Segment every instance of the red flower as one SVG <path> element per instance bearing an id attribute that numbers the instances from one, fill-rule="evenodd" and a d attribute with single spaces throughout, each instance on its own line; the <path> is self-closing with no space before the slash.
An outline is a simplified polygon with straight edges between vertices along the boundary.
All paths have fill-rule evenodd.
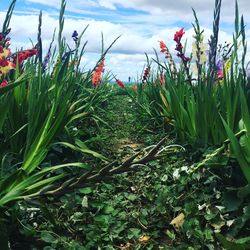
<path id="1" fill-rule="evenodd" d="M 18 54 L 14 59 L 15 64 L 17 60 L 20 65 L 24 60 L 26 60 L 31 57 L 37 54 L 37 52 L 38 52 L 36 48 L 34 48 L 32 49 L 23 51 L 19 53 Z"/>
<path id="2" fill-rule="evenodd" d="M 125 88 L 125 86 L 123 82 L 121 80 L 117 79 L 116 80 L 117 85 L 121 87 L 121 88 Z"/>
<path id="3" fill-rule="evenodd" d="M 9 61 L 6 59 L 0 59 L 0 65 L 1 67 L 5 67 L 9 65 Z"/>
<path id="4" fill-rule="evenodd" d="M 0 83 L 0 88 L 6 87 L 8 84 L 8 82 L 5 78 L 1 84 Z"/>
<path id="5" fill-rule="evenodd" d="M 185 34 L 184 29 L 185 28 L 181 28 L 180 30 L 175 33 L 174 37 L 174 41 L 178 42 L 177 43 L 181 41 L 179 40 L 181 40 L 183 35 Z"/>

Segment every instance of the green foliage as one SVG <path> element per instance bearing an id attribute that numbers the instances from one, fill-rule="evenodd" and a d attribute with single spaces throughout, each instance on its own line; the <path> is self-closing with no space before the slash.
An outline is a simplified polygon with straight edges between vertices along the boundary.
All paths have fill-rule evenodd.
<path id="1" fill-rule="evenodd" d="M 226 50 L 225 55 L 220 58 L 220 50 L 217 51 L 220 11 L 221 1 L 216 1 L 215 6 L 213 30 L 214 34 L 211 36 L 209 52 L 208 65 L 202 62 L 201 58 L 205 56 L 202 50 L 203 42 L 203 32 L 200 27 L 196 12 L 193 10 L 195 21 L 193 25 L 195 33 L 193 45 L 195 49 L 194 55 L 197 72 L 197 79 L 194 78 L 191 87 L 188 81 L 183 65 L 181 65 L 178 72 L 173 75 L 172 68 L 172 62 L 160 63 L 158 55 L 155 60 L 158 68 L 157 72 L 151 72 L 150 81 L 146 83 L 138 85 L 136 92 L 131 91 L 129 92 L 137 103 L 139 112 L 148 117 L 148 121 L 153 121 L 159 124 L 165 123 L 165 127 L 172 127 L 181 143 L 188 143 L 194 148 L 200 147 L 204 148 L 212 146 L 221 147 L 216 154 L 218 156 L 220 152 L 225 152 L 224 142 L 230 139 L 232 146 L 231 155 L 236 157 L 247 180 L 249 181 L 249 152 L 247 140 L 247 135 L 240 137 L 241 146 L 234 135 L 240 133 L 240 128 L 249 115 L 248 104 L 245 100 L 245 96 L 248 96 L 248 88 L 246 82 L 245 63 L 246 47 L 244 24 L 243 18 L 239 21 L 238 5 L 236 1 L 235 14 L 235 31 L 233 37 L 233 44 Z M 216 65 L 220 60 L 223 60 L 223 67 L 220 72 L 217 72 Z M 241 65 L 239 57 L 240 44 L 242 45 L 243 53 L 241 53 Z M 242 154 L 242 149 L 247 156 L 245 160 Z M 164 82 L 162 82 L 162 76 L 164 76 Z"/>
<path id="2" fill-rule="evenodd" d="M 247 48 L 244 19 L 240 21 L 237 1 L 235 8 L 235 28 L 233 43 L 222 57 L 224 66 L 223 73 L 216 72 L 216 62 L 221 53 L 217 50 L 221 1 L 215 1 L 213 32 L 211 38 L 208 64 L 202 62 L 203 33 L 194 9 L 195 51 L 193 55 L 197 69 L 197 78 L 191 79 L 189 63 L 182 63 L 178 71 L 172 59 L 161 64 L 158 54 L 152 61 L 147 57 L 147 67 L 151 74 L 142 77 L 143 83 L 119 89 L 109 84 L 110 74 L 105 75 L 97 87 L 92 87 L 92 76 L 116 40 L 105 50 L 102 35 L 102 45 L 100 59 L 93 70 L 86 71 L 80 67 L 86 44 L 80 43 L 87 26 L 76 39 L 74 48 L 70 48 L 63 37 L 64 17 L 66 1 L 62 0 L 59 18 L 58 49 L 53 48 L 54 36 L 51 42 L 45 66 L 42 57 L 42 12 L 39 17 L 38 28 L 37 55 L 19 63 L 4 75 L 10 84 L 0 89 L 0 242 L 3 249 L 16 248 L 51 249 L 208 249 L 249 249 L 250 189 L 250 143 L 249 139 L 250 127 L 248 95 L 249 89 L 244 68 Z M 177 141 L 187 145 L 187 152 L 177 151 L 177 147 L 163 146 L 166 131 L 176 135 Z M 10 33 L 9 24 L 16 0 L 13 0 L 8 10 L 2 31 L 5 36 Z M 153 61 L 157 64 L 157 70 L 153 70 Z M 240 54 L 240 39 L 243 52 Z M 174 143 L 168 139 L 168 144 Z"/>

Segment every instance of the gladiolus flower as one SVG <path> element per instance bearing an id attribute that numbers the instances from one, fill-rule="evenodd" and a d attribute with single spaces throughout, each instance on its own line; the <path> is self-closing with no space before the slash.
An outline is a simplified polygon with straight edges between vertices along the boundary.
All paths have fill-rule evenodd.
<path id="1" fill-rule="evenodd" d="M 216 64 L 216 74 L 218 78 L 223 78 L 224 75 L 223 70 L 223 61 L 222 60 L 218 60 Z"/>
<path id="2" fill-rule="evenodd" d="M 160 84 L 163 85 L 165 84 L 165 78 L 164 74 L 161 74 L 160 79 Z"/>
<path id="3" fill-rule="evenodd" d="M 8 84 L 8 82 L 5 78 L 1 84 L 0 83 L 0 88 L 6 87 Z"/>
<path id="4" fill-rule="evenodd" d="M 223 70 L 219 70 L 218 72 L 217 70 L 217 77 L 220 79 L 224 77 L 224 75 Z"/>
<path id="5" fill-rule="evenodd" d="M 181 28 L 180 30 L 175 33 L 174 37 L 174 41 L 177 41 L 175 42 L 180 43 L 181 40 L 183 35 L 185 34 L 184 29 L 185 28 Z"/>
<path id="6" fill-rule="evenodd" d="M 77 42 L 78 38 L 78 32 L 75 30 L 72 35 L 73 40 L 76 42 Z"/>
<path id="7" fill-rule="evenodd" d="M 201 42 L 200 42 L 198 46 L 199 46 L 200 53 L 199 57 L 199 62 L 200 64 L 204 64 L 206 62 L 207 58 L 208 47 L 207 44 L 205 44 Z M 193 59 L 198 60 L 197 53 L 197 45 L 195 40 L 192 45 L 192 51 Z"/>
<path id="8" fill-rule="evenodd" d="M 24 60 L 26 60 L 31 57 L 37 54 L 37 52 L 38 52 L 36 48 L 34 48 L 32 49 L 23 51 L 19 53 L 18 53 L 16 57 L 14 57 L 14 60 L 15 64 L 17 60 L 20 65 Z"/>
<path id="9" fill-rule="evenodd" d="M 167 51 L 167 47 L 165 43 L 163 41 L 159 41 L 160 45 L 160 47 L 161 51 L 159 52 L 165 53 Z"/>
<path id="10" fill-rule="evenodd" d="M 117 85 L 121 87 L 121 88 L 125 88 L 125 86 L 123 82 L 121 80 L 117 79 L 116 80 Z"/>
<path id="11" fill-rule="evenodd" d="M 104 71 L 104 58 L 96 68 L 92 76 L 92 85 L 95 87 L 97 87 L 101 80 L 102 74 Z"/>
<path id="12" fill-rule="evenodd" d="M 170 65 L 173 70 L 173 75 L 175 75 L 177 71 L 176 68 L 175 63 L 169 50 L 165 43 L 163 41 L 159 41 L 160 45 L 160 49 L 162 49 L 159 51 L 165 54 L 165 58 L 168 59 L 169 59 L 169 61 Z"/>
<path id="13" fill-rule="evenodd" d="M 184 33 L 184 28 L 181 28 L 180 30 L 175 33 L 174 38 L 175 43 L 176 41 L 176 46 L 175 50 L 178 52 L 177 55 L 180 59 L 181 58 L 185 70 L 190 84 L 192 84 L 191 79 L 191 75 L 190 77 L 188 65 L 187 63 L 190 61 L 190 58 L 185 56 L 184 52 L 183 51 L 183 46 L 181 42 L 182 36 L 183 36 L 185 32 Z"/>
<path id="14" fill-rule="evenodd" d="M 168 58 L 171 59 L 172 57 L 166 45 L 163 41 L 159 41 L 160 45 L 160 50 L 161 48 L 160 52 L 165 54 L 165 58 L 168 59 Z"/>
<path id="15" fill-rule="evenodd" d="M 150 67 L 146 67 L 144 71 L 144 74 L 142 79 L 142 83 L 145 83 L 146 82 L 150 72 Z"/>

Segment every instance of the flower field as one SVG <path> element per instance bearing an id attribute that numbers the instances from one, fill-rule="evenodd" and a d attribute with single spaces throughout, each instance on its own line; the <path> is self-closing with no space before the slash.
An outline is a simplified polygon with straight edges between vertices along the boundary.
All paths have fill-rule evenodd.
<path id="1" fill-rule="evenodd" d="M 65 17 L 66 0 L 62 0 L 58 21 L 59 26 L 51 40 L 48 50 L 44 50 L 42 33 L 43 23 L 42 11 L 38 17 L 37 41 L 28 49 L 14 49 L 10 24 L 17 0 L 13 0 L 7 10 L 0 34 L 0 244 L 0 250 L 71 249 L 81 250 L 96 249 L 186 249 L 190 250 L 203 249 L 213 250 L 222 249 L 250 249 L 250 101 L 250 78 L 244 17 L 240 16 L 237 1 L 235 5 L 235 24 L 232 43 L 219 44 L 221 0 L 215 0 L 212 34 L 207 42 L 204 37 L 204 31 L 200 25 L 197 13 L 193 10 L 193 30 L 192 53 L 188 55 L 185 39 L 186 31 L 183 27 L 170 35 L 176 47 L 172 49 L 161 39 L 152 59 L 146 54 L 144 67 L 135 84 L 126 84 L 116 76 L 116 72 L 105 72 L 106 60 L 112 47 L 118 41 L 119 36 L 110 44 L 106 45 L 102 36 L 102 51 L 94 67 L 90 69 L 82 63 L 88 43 L 83 40 L 87 27 L 80 31 L 72 30 L 73 48 L 68 44 L 63 34 Z"/>

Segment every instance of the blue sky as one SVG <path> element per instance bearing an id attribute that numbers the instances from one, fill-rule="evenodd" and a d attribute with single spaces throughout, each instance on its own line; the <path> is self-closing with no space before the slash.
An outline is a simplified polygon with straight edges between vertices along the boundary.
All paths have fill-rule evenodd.
<path id="1" fill-rule="evenodd" d="M 106 59 L 106 70 L 112 70 L 115 75 L 122 80 L 126 80 L 128 76 L 137 77 L 142 71 L 146 61 L 144 52 L 148 53 L 150 57 L 153 56 L 153 48 L 158 49 L 158 40 L 164 40 L 174 55 L 174 48 L 173 35 L 177 29 L 184 27 L 186 31 L 185 37 L 188 41 L 187 53 L 190 53 L 193 33 L 191 23 L 193 19 L 191 7 L 195 8 L 202 26 L 205 30 L 205 38 L 208 39 L 211 32 L 214 0 L 205 1 L 199 0 L 130 0 L 68 0 L 66 10 L 64 36 L 68 39 L 69 45 L 74 46 L 70 36 L 75 29 L 80 32 L 89 24 L 89 27 L 83 39 L 84 40 L 89 40 L 83 60 L 83 64 L 87 68 L 91 68 L 99 58 L 101 49 L 101 31 L 104 35 L 106 47 L 118 36 L 123 35 L 113 47 Z M 38 18 L 39 11 L 43 10 L 43 41 L 45 50 L 49 45 L 52 35 L 54 29 L 57 25 L 57 21 L 61 0 L 17 0 L 15 11 L 11 24 L 12 31 L 11 35 L 12 39 L 12 48 L 27 48 L 31 46 L 30 39 L 36 41 Z M 234 14 L 234 1 L 230 0 L 222 0 L 221 27 L 220 41 L 222 42 L 231 40 L 233 30 Z M 242 10 L 246 20 L 247 28 L 247 38 L 250 38 L 250 32 L 249 28 L 250 20 L 250 16 L 246 14 L 250 8 L 250 4 L 248 0 L 238 0 L 240 9 Z M 0 3 L 0 22 L 2 23 L 9 4 L 11 0 L 2 0 Z"/>

